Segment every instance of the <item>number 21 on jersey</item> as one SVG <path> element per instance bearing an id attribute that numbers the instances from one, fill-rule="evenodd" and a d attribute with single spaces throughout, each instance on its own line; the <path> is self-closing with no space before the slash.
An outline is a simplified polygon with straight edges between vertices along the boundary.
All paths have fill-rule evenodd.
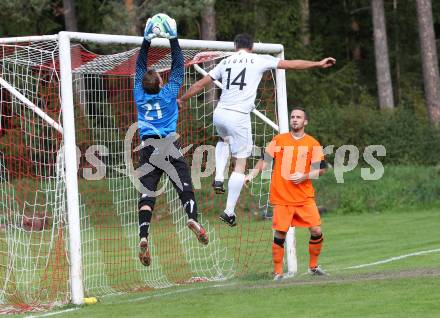
<path id="1" fill-rule="evenodd" d="M 148 115 L 151 110 L 155 109 L 157 114 L 157 119 L 161 119 L 162 117 L 162 112 L 160 108 L 160 104 L 158 103 L 154 103 L 154 105 L 152 105 L 148 103 L 146 103 L 145 106 L 147 109 L 145 113 L 144 119 L 145 118 L 147 120 L 154 120 L 155 118 L 151 116 L 148 116 Z"/>
<path id="2" fill-rule="evenodd" d="M 239 86 L 239 90 L 243 90 L 244 86 L 248 85 L 245 82 L 246 68 L 243 68 L 241 72 L 231 81 L 231 68 L 226 68 L 225 70 L 228 74 L 226 84 L 226 89 L 230 89 L 230 86 L 234 85 Z"/>

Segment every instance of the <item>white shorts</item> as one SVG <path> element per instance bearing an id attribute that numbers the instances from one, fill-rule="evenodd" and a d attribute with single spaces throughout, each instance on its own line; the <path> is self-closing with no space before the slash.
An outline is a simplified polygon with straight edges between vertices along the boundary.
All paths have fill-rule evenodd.
<path id="1" fill-rule="evenodd" d="M 246 158 L 251 155 L 253 146 L 250 114 L 243 113 L 231 110 L 219 108 L 216 108 L 213 115 L 213 122 L 219 135 L 225 142 L 229 143 L 231 151 L 233 157 L 238 158 Z"/>

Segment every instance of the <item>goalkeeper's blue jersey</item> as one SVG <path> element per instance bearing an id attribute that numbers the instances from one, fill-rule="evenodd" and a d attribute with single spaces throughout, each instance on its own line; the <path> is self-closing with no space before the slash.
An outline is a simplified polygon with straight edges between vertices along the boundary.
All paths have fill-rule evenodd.
<path id="1" fill-rule="evenodd" d="M 158 94 L 149 94 L 144 91 L 142 84 L 143 75 L 147 72 L 147 58 L 149 47 L 149 42 L 144 39 L 137 59 L 134 89 L 134 98 L 136 103 L 138 114 L 138 126 L 141 138 L 147 136 L 157 136 L 164 137 L 176 131 L 178 116 L 178 112 L 177 97 L 183 81 L 184 73 L 184 59 L 177 39 L 170 40 L 172 60 L 171 72 L 168 83 L 162 88 Z"/>

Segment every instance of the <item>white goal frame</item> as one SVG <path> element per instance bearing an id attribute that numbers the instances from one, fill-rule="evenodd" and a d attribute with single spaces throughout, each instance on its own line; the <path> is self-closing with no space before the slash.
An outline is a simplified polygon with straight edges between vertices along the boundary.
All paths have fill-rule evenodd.
<path id="1" fill-rule="evenodd" d="M 70 262 L 71 302 L 77 305 L 84 304 L 84 291 L 82 273 L 82 263 L 80 225 L 80 214 L 77 169 L 75 131 L 73 95 L 73 88 L 71 64 L 71 53 L 70 46 L 72 40 L 79 42 L 89 42 L 105 44 L 124 44 L 141 45 L 143 38 L 138 36 L 113 35 L 62 31 L 56 35 L 52 35 L 6 38 L 0 39 L 0 43 L 31 42 L 37 41 L 58 40 L 61 83 L 61 104 L 63 121 L 62 127 L 29 101 L 20 97 L 14 89 L 0 77 L 0 85 L 8 90 L 23 101 L 31 109 L 50 125 L 59 131 L 63 136 L 64 150 L 65 176 L 69 225 L 69 248 Z M 289 131 L 289 123 L 286 88 L 285 70 L 277 69 L 275 73 L 276 81 L 276 89 L 278 126 L 257 111 L 253 113 L 281 134 Z M 220 51 L 234 51 L 234 42 L 179 39 L 180 46 L 184 49 L 202 49 Z M 290 228 L 286 240 L 286 254 L 288 273 L 294 275 L 297 271 L 294 228 Z M 272 54 L 279 58 L 284 60 L 284 47 L 280 44 L 255 43 L 253 50 L 256 53 Z M 152 47 L 170 48 L 169 41 L 161 38 L 152 40 Z"/>

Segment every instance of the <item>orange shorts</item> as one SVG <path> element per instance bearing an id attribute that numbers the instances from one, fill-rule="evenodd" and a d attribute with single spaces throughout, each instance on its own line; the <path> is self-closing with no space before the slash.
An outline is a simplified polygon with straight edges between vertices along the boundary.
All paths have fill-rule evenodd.
<path id="1" fill-rule="evenodd" d="M 301 206 L 283 205 L 274 205 L 274 211 L 272 221 L 272 229 L 278 231 L 287 232 L 290 226 L 306 227 L 308 228 L 321 225 L 321 221 L 319 211 L 314 200 L 312 199 Z"/>

